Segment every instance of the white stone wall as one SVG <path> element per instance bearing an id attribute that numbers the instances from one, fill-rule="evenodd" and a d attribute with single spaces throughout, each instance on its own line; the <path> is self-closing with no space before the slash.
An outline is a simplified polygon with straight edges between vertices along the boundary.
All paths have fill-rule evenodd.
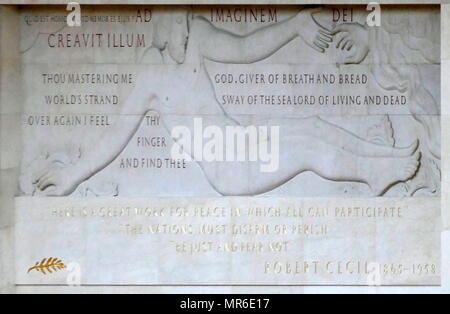
<path id="1" fill-rule="evenodd" d="M 32 49 L 21 56 L 18 52 L 23 49 L 15 38 L 23 38 L 27 36 L 26 27 L 19 19 L 19 13 L 15 7 L 1 7 L 0 41 L 1 74 L 0 81 L 1 127 L 1 190 L 2 206 L 0 214 L 0 252 L 1 256 L 0 271 L 1 292 L 61 292 L 65 293 L 76 292 L 122 292 L 120 287 L 36 287 L 24 286 L 14 287 L 14 282 L 27 283 L 30 277 L 24 277 L 23 271 L 14 269 L 16 264 L 22 268 L 29 263 L 26 255 L 14 251 L 14 218 L 17 208 L 14 202 L 16 196 L 25 194 L 17 188 L 24 185 L 18 180 L 21 172 L 23 177 L 23 158 L 35 159 L 39 145 L 39 134 L 25 128 L 22 137 L 22 128 L 16 127 L 23 122 L 21 114 L 32 108 L 33 100 L 28 97 L 36 88 L 41 88 L 32 80 L 34 71 L 42 71 L 49 55 L 42 54 Z M 446 271 L 448 263 L 448 236 L 445 231 L 442 235 L 442 287 L 375 288 L 309 287 L 276 288 L 248 287 L 197 287 L 193 288 L 143 287 L 127 288 L 127 292 L 174 292 L 182 293 L 193 292 L 250 292 L 267 293 L 278 292 L 315 293 L 338 292 L 386 292 L 390 293 L 405 292 L 419 292 L 430 293 L 448 291 L 448 275 Z M 436 197 L 442 197 L 442 215 L 444 230 L 448 229 L 449 224 L 447 202 L 447 190 L 448 178 L 446 174 L 448 142 L 447 138 L 448 120 L 446 77 L 447 58 L 448 6 L 444 5 L 441 12 L 442 27 L 441 32 L 441 81 L 443 88 L 435 94 L 442 102 L 442 192 Z M 121 182 L 123 196 L 129 197 L 162 196 L 181 196 L 172 191 L 163 189 L 156 194 L 152 188 L 146 193 L 144 183 L 150 178 L 144 177 L 138 179 L 135 186 L 129 185 L 134 176 L 120 178 L 120 174 L 106 168 L 103 177 L 112 177 Z M 84 66 L 88 69 L 90 63 L 106 58 L 111 63 L 132 64 L 140 52 L 136 51 L 131 54 L 127 53 L 117 55 L 106 53 L 100 57 L 94 54 L 84 55 L 77 62 L 77 54 L 70 55 L 69 59 L 74 65 L 65 65 L 68 71 L 81 67 L 77 63 L 88 60 Z M 272 197 L 283 196 L 316 196 L 310 191 L 303 195 L 297 190 L 298 184 L 294 181 L 293 186 L 283 186 L 268 195 Z M 353 196 L 369 196 L 362 187 L 355 184 L 342 188 L 333 186 L 325 189 L 330 197 L 337 197 L 343 189 L 353 190 Z M 197 190 L 190 191 L 190 195 L 216 196 L 215 191 L 205 192 L 208 188 L 207 182 L 203 182 L 198 173 L 193 170 L 189 177 L 197 177 Z M 24 77 L 27 93 L 16 93 L 10 91 L 21 82 L 20 77 Z M 306 178 L 302 191 L 312 183 L 324 188 L 324 183 L 311 176 Z M 277 64 L 289 58 L 289 53 L 282 53 L 267 62 L 268 66 L 272 63 Z M 37 234 L 41 229 L 37 227 L 26 229 L 27 224 L 20 223 L 23 233 Z M 103 188 L 90 188 L 90 190 L 105 190 L 102 185 L 105 181 L 100 173 L 93 182 Z M 34 206 L 33 198 L 21 202 L 28 205 L 20 207 L 20 213 L 24 213 L 30 205 Z M 55 131 L 45 134 L 43 144 L 49 138 L 53 139 L 62 135 Z M 400 142 L 407 143 L 409 133 L 400 129 Z M 22 141 L 28 142 L 28 150 L 23 154 L 20 145 L 13 144 Z M 189 182 L 175 186 L 175 191 L 186 191 Z M 67 60 L 67 55 L 55 54 L 49 60 Z M 128 95 L 132 90 L 129 86 L 120 91 L 121 95 Z M 78 190 L 84 197 L 90 187 Z M 22 247 L 33 243 L 19 240 Z M 390 196 L 402 196 L 397 189 Z M 342 3 L 338 1 L 322 1 L 321 3 Z M 352 128 L 352 123 L 344 123 L 342 125 Z M 433 81 L 433 75 L 429 75 L 427 82 Z M 134 71 L 138 72 L 139 66 L 134 65 Z M 83 202 L 82 198 L 70 202 Z M 137 150 L 131 149 L 130 154 L 135 154 Z M 404 125 L 400 119 L 397 126 Z M 19 260 L 14 260 L 14 255 L 19 256 Z M 31 42 L 23 39 L 22 44 Z M 106 188 L 108 197 L 111 189 Z M 358 4 L 366 1 L 352 1 Z M 401 3 L 401 1 L 392 1 L 392 3 Z M 9 27 L 21 24 L 21 27 Z M 17 34 L 21 28 L 22 35 Z M 112 116 L 118 113 L 111 111 Z M 20 107 L 23 102 L 25 109 Z M 82 137 L 87 134 L 77 134 Z M 5 31 L 5 22 L 8 26 Z M 87 133 L 93 134 L 95 130 Z M 20 218 L 27 220 L 26 216 Z"/>

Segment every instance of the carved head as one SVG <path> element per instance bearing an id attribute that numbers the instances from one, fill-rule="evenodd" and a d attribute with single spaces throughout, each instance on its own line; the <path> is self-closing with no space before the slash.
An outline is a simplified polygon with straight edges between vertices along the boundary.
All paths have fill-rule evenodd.
<path id="1" fill-rule="evenodd" d="M 167 48 L 170 56 L 174 61 L 180 64 L 184 62 L 186 54 L 186 49 L 188 41 L 189 31 L 189 17 L 190 15 L 188 9 L 182 8 L 177 9 L 165 10 L 159 11 L 157 19 L 155 19 L 155 25 L 153 39 L 153 46 L 161 50 L 163 50 Z"/>

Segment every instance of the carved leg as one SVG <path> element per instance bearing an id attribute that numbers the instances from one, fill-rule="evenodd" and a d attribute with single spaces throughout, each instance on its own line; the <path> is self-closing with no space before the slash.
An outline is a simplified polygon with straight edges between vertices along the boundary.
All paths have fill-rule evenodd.
<path id="1" fill-rule="evenodd" d="M 405 181 L 414 176 L 419 166 L 420 152 L 408 157 L 361 157 L 319 141 L 312 141 L 310 137 L 300 136 L 294 136 L 285 139 L 281 138 L 280 157 L 280 166 L 278 170 L 272 173 L 264 173 L 260 171 L 261 162 L 202 162 L 200 165 L 212 186 L 221 194 L 229 196 L 245 196 L 256 195 L 268 192 L 291 180 L 299 174 L 306 171 L 311 171 L 328 180 L 343 182 L 360 182 L 369 185 L 374 196 L 380 196 L 391 186 L 396 183 Z"/>
<path id="2" fill-rule="evenodd" d="M 408 180 L 414 176 L 419 166 L 419 161 L 421 156 L 419 152 L 407 157 L 362 157 L 351 154 L 343 150 L 338 150 L 326 145 L 317 145 L 314 149 L 314 151 L 308 158 L 306 167 L 320 176 L 326 179 L 334 181 L 342 181 L 366 183 L 371 188 L 373 196 L 380 196 L 384 194 L 390 186 L 399 182 L 403 182 Z"/>
<path id="3" fill-rule="evenodd" d="M 318 117 L 313 117 L 305 119 L 300 119 L 302 126 L 296 126 L 288 133 L 297 132 L 306 135 L 308 135 L 315 139 L 337 147 L 362 157 L 402 157 L 411 156 L 416 150 L 419 144 L 417 140 L 407 147 L 398 148 L 394 147 L 375 144 L 367 141 L 342 128 L 323 120 Z M 282 126 L 282 130 L 291 127 L 289 126 Z M 271 124 L 276 124 L 272 122 Z"/>

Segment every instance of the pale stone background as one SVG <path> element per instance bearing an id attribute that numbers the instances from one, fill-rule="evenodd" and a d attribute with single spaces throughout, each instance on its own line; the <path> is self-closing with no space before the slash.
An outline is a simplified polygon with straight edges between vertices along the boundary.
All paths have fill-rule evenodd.
<path id="1" fill-rule="evenodd" d="M 17 185 L 17 179 L 20 152 L 16 150 L 16 146 L 7 144 L 20 141 L 20 128 L 11 128 L 10 125 L 18 125 L 20 110 L 15 104 L 20 103 L 17 98 L 7 99 L 11 97 L 21 97 L 17 95 L 1 93 L 1 171 L 0 250 L 0 292 L 56 292 L 61 293 L 84 292 L 166 292 L 189 293 L 223 292 L 262 293 L 290 292 L 301 293 L 349 292 L 376 293 L 422 292 L 426 293 L 445 292 L 450 292 L 450 274 L 448 265 L 450 264 L 450 224 L 449 205 L 447 201 L 450 196 L 448 171 L 450 142 L 448 137 L 450 121 L 449 116 L 449 95 L 450 91 L 448 78 L 445 74 L 448 67 L 449 69 L 450 44 L 448 40 L 450 23 L 450 5 L 443 5 L 441 14 L 442 28 L 442 114 L 443 128 L 442 148 L 443 152 L 442 165 L 443 170 L 442 191 L 442 210 L 444 227 L 445 231 L 442 236 L 442 287 L 399 287 L 383 288 L 331 287 L 327 288 L 319 287 L 294 287 L 290 288 L 268 287 L 203 287 L 199 288 L 187 287 L 129 287 L 125 288 L 115 287 L 80 287 L 76 288 L 64 287 L 13 287 L 14 277 L 13 242 L 13 225 L 14 217 L 13 194 Z M 14 14 L 15 9 L 2 7 L 0 13 L 0 39 L 2 43 L 0 50 L 1 64 L 8 67 L 1 69 L 0 90 L 11 90 L 7 87 L 15 85 L 19 70 L 15 52 L 18 50 L 15 30 L 19 30 Z M 305 4 L 312 3 L 364 3 L 368 1 L 301 1 Z M 2 1 L 0 3 L 57 3 L 57 1 Z M 424 3 L 421 1 L 383 1 L 380 3 Z M 114 1 L 92 1 L 89 3 L 114 3 Z M 425 3 L 439 3 L 439 1 L 428 1 Z M 283 1 L 276 1 L 275 3 L 292 3 Z M 241 1 L 228 2 L 225 3 L 241 3 Z M 7 76 L 8 80 L 3 79 Z"/>
<path id="2" fill-rule="evenodd" d="M 63 23 L 24 23 L 28 15 L 62 14 L 64 8 L 59 7 L 48 10 L 29 8 L 22 10 L 21 25 L 21 39 L 24 110 L 26 118 L 41 114 L 63 114 L 67 115 L 89 113 L 108 114 L 112 121 L 130 122 L 126 103 L 134 86 L 126 85 L 113 86 L 109 85 L 71 86 L 70 94 L 97 93 L 119 93 L 119 105 L 89 106 L 84 104 L 60 106 L 57 113 L 54 105 L 42 102 L 43 94 L 68 92 L 64 85 L 44 84 L 37 74 L 55 70 L 54 63 L 59 64 L 57 70 L 61 72 L 88 71 L 94 69 L 100 73 L 113 70 L 122 73 L 156 73 L 151 77 L 172 75 L 169 66 L 159 64 L 151 55 L 156 49 L 146 50 L 145 61 L 138 62 L 142 49 L 124 48 L 119 50 L 103 48 L 69 49 L 48 49 L 45 33 L 62 29 L 61 33 L 72 33 Z M 186 170 L 163 169 L 147 170 L 120 169 L 119 164 L 122 158 L 158 157 L 165 158 L 169 156 L 169 149 L 155 149 L 149 152 L 133 144 L 138 136 L 169 136 L 166 129 L 161 127 L 148 127 L 143 123 L 129 144 L 116 160 L 87 181 L 82 190 L 99 190 L 98 187 L 116 185 L 118 197 L 160 197 L 185 196 L 206 197 L 219 195 L 207 181 L 197 162 L 189 163 Z M 380 118 L 389 113 L 397 146 L 407 146 L 417 138 L 423 143 L 427 142 L 407 106 L 348 107 L 286 106 L 282 107 L 244 105 L 236 106 L 225 104 L 224 109 L 234 118 L 246 121 L 271 118 L 275 123 L 282 123 L 282 134 L 304 122 L 295 118 L 301 115 L 321 114 L 324 120 L 341 127 L 363 138 L 369 138 L 369 130 L 380 124 Z M 20 181 L 21 195 L 32 195 L 39 192 L 32 183 L 31 176 L 47 162 L 44 156 L 56 156 L 65 155 L 76 162 L 77 158 L 85 159 L 106 140 L 102 137 L 107 130 L 94 127 L 40 127 L 26 124 L 23 130 L 22 176 Z M 361 65 L 337 68 L 336 62 L 341 56 L 340 52 L 330 47 L 325 54 L 314 53 L 302 40 L 295 40 L 269 57 L 252 64 L 229 65 L 216 62 L 205 62 L 205 67 L 211 78 L 217 73 L 271 73 L 323 71 L 333 73 L 344 73 L 348 71 L 371 74 L 370 57 Z M 285 184 L 274 184 L 275 189 L 268 192 L 264 196 L 319 197 L 354 197 L 373 196 L 367 185 L 356 182 L 338 182 L 339 180 L 326 180 L 309 172 L 304 172 Z M 232 94 L 245 95 L 256 93 L 277 95 L 281 93 L 297 93 L 295 88 L 280 85 L 238 84 L 214 84 L 214 89 L 219 99 L 224 95 Z M 416 62 L 420 69 L 421 81 L 437 103 L 440 99 L 439 76 L 440 66 L 424 60 L 422 55 L 412 53 L 409 62 Z M 387 90 L 380 88 L 372 78 L 367 86 L 343 86 L 332 89 L 328 86 L 302 86 L 301 94 L 389 94 Z M 123 31 L 146 34 L 147 46 L 152 38 L 153 23 L 127 23 L 123 25 L 116 23 L 86 23 L 83 27 L 84 32 L 110 32 Z M 410 186 L 418 183 L 420 177 L 432 169 L 428 156 L 423 155 L 421 171 L 411 184 L 397 184 L 388 191 L 385 196 L 394 197 L 409 195 Z M 260 27 L 259 23 L 220 23 L 216 25 L 238 34 L 248 34 Z M 277 8 L 279 21 L 297 13 L 295 8 Z M 103 14 L 132 14 L 134 7 L 123 8 L 119 12 L 116 7 L 106 8 Z M 355 14 L 355 19 L 362 23 L 366 20 L 364 7 L 359 7 Z M 429 28 L 436 27 L 431 40 L 436 43 L 439 39 L 438 19 L 433 18 L 434 23 Z M 425 180 L 428 191 L 439 180 L 436 174 Z M 294 155 L 284 154 L 282 164 L 295 163 Z M 329 169 L 336 166 L 327 159 L 320 163 L 321 169 Z M 177 115 L 190 114 L 188 108 L 181 107 L 176 110 Z M 148 184 L 158 181 L 161 175 L 172 184 Z M 194 13 L 206 16 L 210 11 L 195 8 Z M 86 7 L 82 14 L 95 14 L 91 7 Z M 433 50 L 439 59 L 439 46 L 433 44 Z M 428 15 L 427 11 L 417 10 L 417 17 L 423 14 Z M 175 78 L 185 75 L 177 72 L 172 83 L 176 86 Z M 429 195 L 427 191 L 420 191 L 417 196 Z M 439 181 L 434 196 L 439 196 Z M 386 142 L 386 134 L 377 133 Z M 397 14 L 392 9 L 386 15 Z M 72 153 L 79 147 L 79 154 Z M 282 136 L 289 139 L 290 133 Z M 399 92 L 395 91 L 391 93 L 397 96 Z M 208 88 L 203 87 L 207 96 Z M 283 122 L 275 122 L 279 117 Z M 108 139 L 115 143 L 116 138 Z"/>

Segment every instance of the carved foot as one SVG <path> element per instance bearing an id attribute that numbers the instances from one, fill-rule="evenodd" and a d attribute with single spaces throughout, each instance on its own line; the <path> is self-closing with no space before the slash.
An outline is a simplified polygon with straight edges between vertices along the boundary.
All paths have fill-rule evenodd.
<path id="1" fill-rule="evenodd" d="M 390 186 L 399 182 L 404 182 L 415 176 L 420 164 L 421 153 L 417 151 L 414 155 L 406 158 L 376 158 L 379 160 L 374 162 L 376 166 L 367 171 L 371 171 L 369 184 L 372 190 L 374 196 L 382 196 Z"/>

